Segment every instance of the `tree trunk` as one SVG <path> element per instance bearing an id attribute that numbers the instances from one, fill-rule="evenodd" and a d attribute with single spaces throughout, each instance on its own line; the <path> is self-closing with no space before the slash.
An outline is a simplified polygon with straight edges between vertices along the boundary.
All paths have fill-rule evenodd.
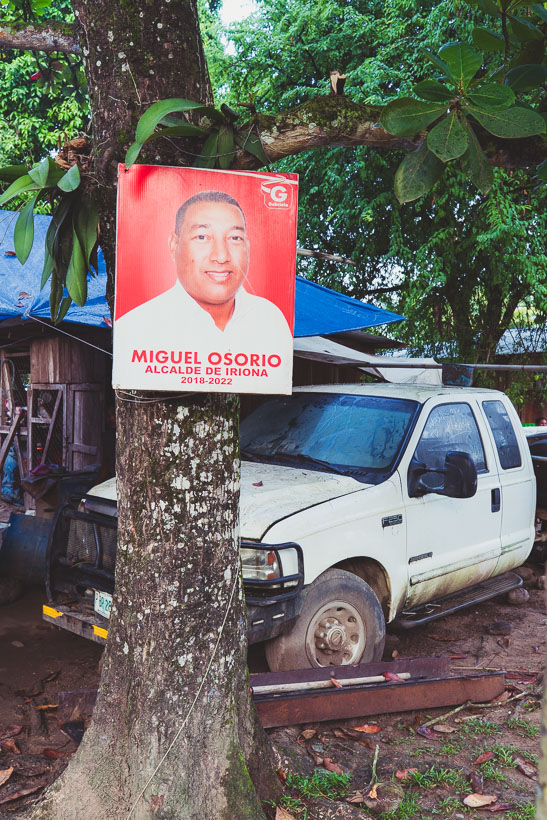
<path id="1" fill-rule="evenodd" d="M 246 673 L 245 615 L 240 579 L 238 543 L 238 402 L 234 396 L 211 395 L 176 397 L 122 392 L 117 409 L 119 519 L 115 598 L 99 693 L 92 722 L 74 759 L 32 814 L 36 817 L 69 820 L 130 817 L 209 820 L 264 817 L 259 797 L 277 796 L 271 750 L 252 705 Z M 91 101 L 96 175 L 99 191 L 101 241 L 110 273 L 113 269 L 115 242 L 115 185 L 117 166 L 133 136 L 137 118 L 154 100 L 176 96 L 211 102 L 211 92 L 199 34 L 196 9 L 193 0 L 161 0 L 147 4 L 129 0 L 74 0 Z M 173 164 L 173 155 L 154 148 L 153 161 Z"/>

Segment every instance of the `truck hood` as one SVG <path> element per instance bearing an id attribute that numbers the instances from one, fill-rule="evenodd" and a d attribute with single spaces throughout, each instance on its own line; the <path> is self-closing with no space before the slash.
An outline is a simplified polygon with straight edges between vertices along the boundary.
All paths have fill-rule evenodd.
<path id="1" fill-rule="evenodd" d="M 260 539 L 275 522 L 299 511 L 344 495 L 364 489 L 369 486 L 350 477 L 312 470 L 269 464 L 241 461 L 241 489 L 240 504 L 241 534 L 242 538 Z"/>

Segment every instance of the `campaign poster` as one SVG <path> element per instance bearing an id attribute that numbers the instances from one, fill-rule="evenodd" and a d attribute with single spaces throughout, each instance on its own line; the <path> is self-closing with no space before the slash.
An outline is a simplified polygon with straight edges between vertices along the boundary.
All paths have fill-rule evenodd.
<path id="1" fill-rule="evenodd" d="M 264 394 L 289 394 L 292 390 L 292 378 L 298 178 L 292 174 L 224 171 L 158 166 L 134 165 L 128 170 L 119 166 L 113 365 L 113 388 L 159 391 L 209 391 Z"/>

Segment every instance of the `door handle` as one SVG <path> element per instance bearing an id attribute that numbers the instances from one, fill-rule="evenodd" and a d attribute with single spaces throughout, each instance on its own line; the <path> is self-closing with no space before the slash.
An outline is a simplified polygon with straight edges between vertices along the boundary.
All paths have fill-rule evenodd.
<path id="1" fill-rule="evenodd" d="M 491 490 L 491 512 L 499 512 L 501 507 L 501 493 L 500 488 L 496 488 Z"/>

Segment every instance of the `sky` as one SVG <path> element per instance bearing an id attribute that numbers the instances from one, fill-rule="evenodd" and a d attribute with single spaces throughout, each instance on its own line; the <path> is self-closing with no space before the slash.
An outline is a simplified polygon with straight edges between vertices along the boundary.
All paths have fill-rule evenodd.
<path id="1" fill-rule="evenodd" d="M 223 0 L 220 14 L 224 23 L 227 24 L 243 19 L 249 15 L 256 7 L 254 0 Z"/>

